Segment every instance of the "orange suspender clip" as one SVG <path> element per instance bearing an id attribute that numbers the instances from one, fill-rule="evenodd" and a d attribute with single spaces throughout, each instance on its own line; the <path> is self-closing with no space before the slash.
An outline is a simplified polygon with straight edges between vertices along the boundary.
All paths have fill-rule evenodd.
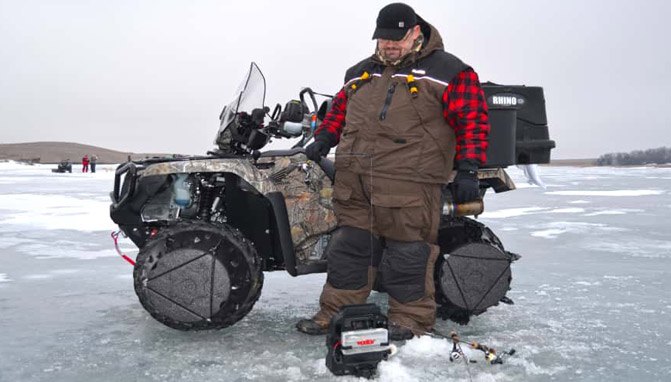
<path id="1" fill-rule="evenodd" d="M 367 82 L 371 78 L 370 74 L 366 71 L 364 71 L 359 80 L 356 81 L 350 85 L 351 90 L 356 91 L 363 83 Z"/>
<path id="2" fill-rule="evenodd" d="M 409 74 L 406 79 L 407 80 L 407 84 L 409 91 L 413 98 L 418 96 L 418 90 L 417 83 L 415 80 L 414 76 L 411 74 Z"/>
<path id="3" fill-rule="evenodd" d="M 413 75 L 409 74 L 406 79 L 408 88 L 410 93 L 413 97 L 417 97 L 419 91 L 417 83 Z M 350 90 L 355 91 L 366 82 L 371 79 L 371 75 L 366 71 L 364 71 L 360 78 L 356 81 L 351 84 L 350 86 Z"/>

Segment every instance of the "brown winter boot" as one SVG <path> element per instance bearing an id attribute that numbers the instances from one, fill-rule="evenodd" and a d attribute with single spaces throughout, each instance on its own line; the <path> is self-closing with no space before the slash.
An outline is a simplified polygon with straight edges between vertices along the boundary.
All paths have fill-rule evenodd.
<path id="1" fill-rule="evenodd" d="M 388 325 L 389 339 L 393 341 L 400 341 L 412 339 L 414 337 L 414 333 L 408 328 L 394 323 Z"/>
<path id="2" fill-rule="evenodd" d="M 302 319 L 296 323 L 296 327 L 298 331 L 310 335 L 322 335 L 326 334 L 328 330 L 328 326 L 323 326 L 312 318 L 307 319 Z"/>

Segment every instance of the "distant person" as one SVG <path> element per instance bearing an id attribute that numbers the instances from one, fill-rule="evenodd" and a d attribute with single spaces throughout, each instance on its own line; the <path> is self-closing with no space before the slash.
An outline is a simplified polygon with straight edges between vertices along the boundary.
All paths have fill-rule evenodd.
<path id="1" fill-rule="evenodd" d="M 97 155 L 93 154 L 90 159 L 90 165 L 91 173 L 95 173 L 96 171 L 96 163 L 98 159 Z"/>
<path id="2" fill-rule="evenodd" d="M 89 165 L 90 161 L 89 160 L 88 155 L 84 155 L 84 156 L 82 159 L 82 171 L 83 173 L 87 173 L 89 169 Z"/>

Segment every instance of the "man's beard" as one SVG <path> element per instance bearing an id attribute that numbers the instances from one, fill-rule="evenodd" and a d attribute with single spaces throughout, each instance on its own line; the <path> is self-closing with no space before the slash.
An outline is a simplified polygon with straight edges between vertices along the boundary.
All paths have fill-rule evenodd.
<path id="1" fill-rule="evenodd" d="M 403 50 L 398 48 L 393 48 L 395 49 L 384 49 L 380 51 L 380 56 L 381 54 L 382 58 L 388 61 L 396 61 L 402 58 L 403 56 Z"/>

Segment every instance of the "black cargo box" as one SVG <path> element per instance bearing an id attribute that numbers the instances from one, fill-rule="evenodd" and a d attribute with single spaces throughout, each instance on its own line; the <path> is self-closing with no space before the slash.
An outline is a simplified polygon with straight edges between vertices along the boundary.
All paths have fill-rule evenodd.
<path id="1" fill-rule="evenodd" d="M 537 164 L 550 162 L 550 152 L 555 146 L 555 142 L 549 139 L 548 127 L 543 89 L 535 86 L 517 86 L 499 85 L 489 82 L 482 84 L 489 110 L 489 117 L 491 128 L 487 153 L 487 164 L 483 167 L 504 167 L 517 164 Z"/>

